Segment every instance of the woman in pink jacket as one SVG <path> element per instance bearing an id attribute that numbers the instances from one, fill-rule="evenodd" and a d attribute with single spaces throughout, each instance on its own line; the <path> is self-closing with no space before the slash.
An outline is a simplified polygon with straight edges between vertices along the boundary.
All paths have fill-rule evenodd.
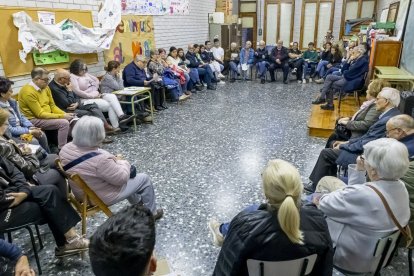
<path id="1" fill-rule="evenodd" d="M 115 156 L 99 147 L 105 136 L 105 132 L 102 120 L 96 117 L 88 116 L 83 116 L 77 123 L 72 131 L 73 141 L 65 145 L 60 151 L 59 156 L 63 165 L 65 170 L 70 173 L 76 173 L 80 175 L 94 192 L 108 205 L 112 205 L 126 199 L 132 204 L 143 204 L 152 211 L 155 219 L 159 219 L 163 214 L 163 209 L 156 209 L 155 195 L 152 183 L 148 175 L 143 173 L 136 173 L 136 168 L 127 161 L 120 155 Z M 83 194 L 76 184 L 70 183 L 71 187 L 76 198 L 81 199 Z"/>
<path id="2" fill-rule="evenodd" d="M 83 104 L 89 104 L 94 103 L 98 105 L 99 109 L 103 112 L 108 112 L 109 119 L 111 124 L 114 128 L 118 128 L 120 124 L 124 124 L 130 122 L 134 117 L 124 114 L 118 99 L 115 94 L 106 93 L 102 94 L 98 91 L 99 87 L 99 80 L 94 76 L 88 73 L 86 64 L 80 59 L 76 59 L 71 63 L 70 67 L 71 77 L 70 79 L 72 87 L 74 93 L 81 98 Z"/>

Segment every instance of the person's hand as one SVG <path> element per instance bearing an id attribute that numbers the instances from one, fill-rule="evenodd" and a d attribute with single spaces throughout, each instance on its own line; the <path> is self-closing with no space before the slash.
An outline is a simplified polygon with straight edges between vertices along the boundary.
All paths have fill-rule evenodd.
<path id="1" fill-rule="evenodd" d="M 80 105 L 78 103 L 74 103 L 70 105 L 67 107 L 67 110 L 73 111 L 77 109 L 76 108 Z"/>
<path id="2" fill-rule="evenodd" d="M 35 128 L 33 129 L 29 129 L 29 133 L 33 135 L 35 138 L 39 138 L 42 137 L 43 133 L 40 129 Z"/>
<path id="3" fill-rule="evenodd" d="M 281 64 L 281 63 L 280 59 L 276 59 L 276 63 Z"/>
<path id="4" fill-rule="evenodd" d="M 146 86 L 150 84 L 153 80 L 153 79 L 149 81 L 145 80 L 144 81 L 144 86 Z"/>
<path id="5" fill-rule="evenodd" d="M 332 67 L 332 64 L 327 64 L 327 67 L 328 69 Z"/>
<path id="6" fill-rule="evenodd" d="M 319 206 L 320 201 L 320 197 L 321 198 L 323 194 L 321 193 L 314 193 L 312 196 L 312 202 L 317 206 Z"/>
<path id="7" fill-rule="evenodd" d="M 340 145 L 348 143 L 349 142 L 339 141 L 335 141 L 333 145 L 333 149 L 338 149 L 339 151 L 339 147 Z"/>
<path id="8" fill-rule="evenodd" d="M 63 118 L 69 121 L 73 119 L 74 118 L 74 114 L 72 113 L 65 113 Z"/>
<path id="9" fill-rule="evenodd" d="M 338 120 L 338 124 L 346 125 L 349 121 L 350 119 L 347 117 L 343 117 L 345 118 L 342 118 Z"/>
<path id="10" fill-rule="evenodd" d="M 124 158 L 122 154 L 119 154 L 115 155 L 116 160 L 124 160 Z"/>
<path id="11" fill-rule="evenodd" d="M 15 276 L 35 276 L 35 273 L 33 269 L 31 269 L 29 264 L 27 256 L 23 255 L 18 260 L 15 267 Z"/>
<path id="12" fill-rule="evenodd" d="M 358 156 L 356 160 L 357 164 L 356 165 L 356 169 L 359 171 L 364 171 L 366 170 L 364 164 L 364 160 L 365 160 L 363 156 L 364 155 L 359 155 L 361 156 Z"/>
<path id="13" fill-rule="evenodd" d="M 13 207 L 19 205 L 22 201 L 26 199 L 28 195 L 26 193 L 22 192 L 17 192 L 19 193 L 9 193 L 8 192 L 7 197 L 11 197 L 14 198 L 13 202 L 11 203 L 9 207 Z"/>
<path id="14" fill-rule="evenodd" d="M 23 144 L 19 144 L 18 146 L 23 155 L 27 155 L 32 154 L 32 151 L 30 147 L 26 144 L 22 143 Z"/>
<path id="15" fill-rule="evenodd" d="M 69 91 L 73 91 L 73 88 L 71 83 L 67 84 L 65 86 L 68 92 Z"/>

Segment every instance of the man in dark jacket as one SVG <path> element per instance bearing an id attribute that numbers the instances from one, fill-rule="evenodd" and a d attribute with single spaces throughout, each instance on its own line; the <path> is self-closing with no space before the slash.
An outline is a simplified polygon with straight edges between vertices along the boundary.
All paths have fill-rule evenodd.
<path id="1" fill-rule="evenodd" d="M 259 47 L 256 50 L 254 55 L 255 57 L 256 71 L 258 72 L 258 76 L 261 80 L 261 83 L 264 84 L 265 82 L 266 74 L 270 64 L 269 61 L 269 55 L 267 50 L 265 41 L 261 40 L 259 43 Z"/>
<path id="2" fill-rule="evenodd" d="M 185 58 L 190 61 L 190 64 L 187 64 L 187 67 L 192 68 L 196 68 L 200 77 L 207 85 L 207 89 L 211 89 L 213 88 L 211 80 L 211 77 L 213 74 L 210 66 L 205 66 L 201 63 L 198 60 L 194 52 L 194 44 L 189 44 L 188 47 L 188 51 L 186 54 Z"/>
<path id="3" fill-rule="evenodd" d="M 350 57 L 349 61 L 344 64 L 342 68 L 342 76 L 335 75 L 331 74 L 326 77 L 320 96 L 316 100 L 311 103 L 314 104 L 318 104 L 326 102 L 327 104 L 321 106 L 321 109 L 328 110 L 334 110 L 333 99 L 334 90 L 338 89 L 345 93 L 358 89 L 360 89 L 362 85 L 363 87 L 365 74 L 368 70 L 369 63 L 368 58 L 365 54 L 365 47 L 356 47 L 354 50 L 354 54 Z"/>
<path id="4" fill-rule="evenodd" d="M 378 94 L 376 102 L 376 109 L 382 112 L 378 121 L 369 128 L 366 134 L 342 143 L 336 143 L 333 148 L 326 148 L 322 150 L 311 174 L 309 178 L 312 182 L 305 186 L 305 189 L 310 192 L 314 192 L 317 184 L 322 177 L 327 176 L 337 176 L 337 165 L 346 166 L 349 164 L 355 164 L 357 156 L 363 152 L 363 146 L 369 142 L 386 136 L 386 123 L 393 117 L 400 114 L 399 110 L 397 108 L 400 101 L 400 94 L 398 90 L 386 87 Z"/>
<path id="5" fill-rule="evenodd" d="M 283 47 L 283 41 L 279 40 L 276 47 L 272 49 L 271 53 L 269 57 L 271 63 L 269 69 L 271 77 L 271 81 L 274 82 L 275 80 L 275 70 L 280 67 L 283 71 L 283 83 L 287 84 L 288 82 L 287 80 L 289 71 L 288 58 L 289 60 L 288 52 L 287 48 Z"/>

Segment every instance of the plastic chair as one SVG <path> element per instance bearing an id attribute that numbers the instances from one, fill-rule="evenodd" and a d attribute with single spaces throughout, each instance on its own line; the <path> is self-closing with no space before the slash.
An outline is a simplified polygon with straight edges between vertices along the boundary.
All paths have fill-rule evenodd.
<path id="1" fill-rule="evenodd" d="M 274 261 L 276 262 L 268 261 L 263 261 L 251 259 L 248 259 L 247 262 L 249 276 L 265 276 L 276 275 L 277 270 L 277 275 L 290 276 L 301 276 L 310 274 L 312 271 L 317 258 L 317 253 L 309 256 L 298 259 L 286 261 Z"/>
<path id="2" fill-rule="evenodd" d="M 92 215 L 100 211 L 104 212 L 110 218 L 113 214 L 106 204 L 99 198 L 96 194 L 78 174 L 72 174 L 64 171 L 61 161 L 56 158 L 55 163 L 57 168 L 67 179 L 71 181 L 81 189 L 83 193 L 83 197 L 80 203 L 70 191 L 68 194 L 68 200 L 76 209 L 81 215 L 82 221 L 82 235 L 86 235 L 86 229 L 87 217 Z"/>
<path id="3" fill-rule="evenodd" d="M 373 273 L 374 276 L 379 276 L 381 269 L 389 265 L 394 255 L 401 237 L 401 232 L 398 230 L 389 235 L 382 238 L 378 239 L 373 255 L 376 259 L 376 264 L 371 266 L 373 268 L 372 271 L 360 272 L 354 272 L 345 270 L 338 267 L 334 265 L 334 268 L 340 272 L 346 275 L 365 275 L 368 273 Z"/>

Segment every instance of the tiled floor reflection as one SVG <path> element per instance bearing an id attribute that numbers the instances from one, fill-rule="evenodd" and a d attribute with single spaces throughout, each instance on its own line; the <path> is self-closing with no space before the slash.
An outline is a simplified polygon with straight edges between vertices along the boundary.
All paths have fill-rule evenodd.
<path id="1" fill-rule="evenodd" d="M 183 276 L 198 276 L 211 275 L 219 250 L 212 245 L 206 223 L 211 216 L 223 220 L 229 220 L 245 206 L 263 200 L 260 184 L 260 171 L 269 159 L 280 158 L 294 163 L 300 170 L 305 180 L 324 144 L 322 139 L 308 138 L 306 124 L 309 115 L 310 103 L 315 93 L 320 87 L 313 84 L 299 85 L 293 82 L 287 86 L 280 83 L 268 83 L 264 85 L 254 82 L 239 82 L 222 86 L 216 91 L 199 92 L 186 102 L 179 105 L 169 105 L 169 109 L 157 114 L 154 125 L 139 126 L 139 131 L 115 137 L 117 142 L 106 147 L 113 153 L 121 153 L 137 166 L 138 170 L 150 174 L 155 185 L 158 203 L 165 211 L 165 216 L 157 225 L 156 256 L 168 259 L 173 269 Z M 42 228 L 45 233 L 46 247 L 41 253 L 41 262 L 45 275 L 91 275 L 87 257 L 83 260 L 77 256 L 67 259 L 62 263 L 54 259 L 54 243 L 51 235 L 46 228 Z M 406 255 L 401 252 L 391 268 L 384 270 L 383 275 L 407 275 Z M 105 220 L 104 214 L 99 214 L 89 221 L 88 235 L 92 234 L 95 228 Z M 25 248 L 30 249 L 25 232 L 22 239 L 15 242 L 25 243 Z M 115 212 L 128 202 L 124 202 L 111 207 Z"/>

